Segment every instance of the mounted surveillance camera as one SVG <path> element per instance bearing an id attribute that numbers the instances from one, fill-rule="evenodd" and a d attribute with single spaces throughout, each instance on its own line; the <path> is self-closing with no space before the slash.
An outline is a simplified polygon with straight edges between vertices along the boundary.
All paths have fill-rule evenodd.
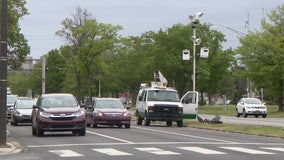
<path id="1" fill-rule="evenodd" d="M 203 14 L 202 12 L 197 12 L 196 15 L 199 19 Z"/>
<path id="2" fill-rule="evenodd" d="M 192 41 L 196 41 L 196 37 L 194 36 L 192 36 L 191 39 Z"/>
<path id="3" fill-rule="evenodd" d="M 189 19 L 192 20 L 194 19 L 194 16 L 193 15 L 189 15 Z"/>
<path id="4" fill-rule="evenodd" d="M 200 45 L 202 40 L 199 38 L 198 37 L 195 41 L 196 46 L 197 45 Z"/>

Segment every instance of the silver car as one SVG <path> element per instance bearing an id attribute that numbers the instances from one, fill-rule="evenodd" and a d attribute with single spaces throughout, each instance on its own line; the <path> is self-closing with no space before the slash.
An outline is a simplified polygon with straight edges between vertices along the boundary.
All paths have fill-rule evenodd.
<path id="1" fill-rule="evenodd" d="M 267 115 L 267 108 L 259 99 L 255 98 L 241 98 L 238 102 L 236 106 L 236 116 L 239 117 L 241 116 L 239 115 L 243 115 L 243 117 L 247 117 L 249 115 L 253 115 L 257 118 L 260 114 L 264 119 Z"/>
<path id="2" fill-rule="evenodd" d="M 12 125 L 18 125 L 18 123 L 31 123 L 31 118 L 32 108 L 36 103 L 36 99 L 18 99 L 15 103 L 11 111 L 11 121 L 10 121 Z"/>

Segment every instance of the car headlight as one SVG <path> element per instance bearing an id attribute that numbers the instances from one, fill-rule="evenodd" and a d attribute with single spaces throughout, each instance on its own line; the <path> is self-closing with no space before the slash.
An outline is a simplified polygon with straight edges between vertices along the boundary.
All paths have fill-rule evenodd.
<path id="1" fill-rule="evenodd" d="M 14 113 L 16 116 L 22 116 L 22 115 L 19 111 L 15 110 Z"/>
<path id="2" fill-rule="evenodd" d="M 40 112 L 40 116 L 48 118 L 52 115 L 51 114 L 46 112 Z"/>
<path id="3" fill-rule="evenodd" d="M 123 115 L 125 117 L 130 117 L 130 115 L 131 117 L 130 112 L 124 112 Z"/>
<path id="4" fill-rule="evenodd" d="M 101 112 L 95 112 L 95 116 L 102 117 L 103 115 L 103 113 Z"/>
<path id="5" fill-rule="evenodd" d="M 78 117 L 84 115 L 84 111 L 80 110 L 80 111 L 74 113 L 75 116 Z"/>

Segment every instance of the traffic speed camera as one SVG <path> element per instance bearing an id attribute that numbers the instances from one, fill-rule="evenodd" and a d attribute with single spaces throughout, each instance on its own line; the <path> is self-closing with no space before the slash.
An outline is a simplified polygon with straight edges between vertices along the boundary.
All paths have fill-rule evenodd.
<path id="1" fill-rule="evenodd" d="M 186 50 L 183 50 L 182 54 L 183 52 L 183 60 L 190 60 L 190 51 L 188 49 L 184 49 Z"/>

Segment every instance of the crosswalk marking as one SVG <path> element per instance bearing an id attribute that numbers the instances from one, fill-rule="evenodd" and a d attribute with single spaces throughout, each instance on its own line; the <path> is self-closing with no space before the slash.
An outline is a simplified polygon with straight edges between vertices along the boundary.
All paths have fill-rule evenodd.
<path id="1" fill-rule="evenodd" d="M 177 148 L 190 151 L 196 152 L 204 154 L 226 154 L 226 153 L 218 151 L 207 149 L 199 147 L 177 147 Z"/>
<path id="2" fill-rule="evenodd" d="M 133 155 L 130 153 L 124 152 L 111 148 L 95 148 L 97 149 L 92 149 L 92 150 L 102 153 L 112 156 L 120 156 Z"/>
<path id="3" fill-rule="evenodd" d="M 159 149 L 161 148 L 151 147 L 146 147 L 142 148 L 134 148 L 141 151 L 143 151 L 148 152 L 153 154 L 162 155 L 177 155 L 181 153 L 179 153 L 170 151 Z"/>
<path id="4" fill-rule="evenodd" d="M 268 152 L 257 150 L 245 148 L 237 147 L 218 147 L 221 148 L 235 151 L 242 152 L 250 154 L 276 154 L 274 153 Z"/>
<path id="5" fill-rule="evenodd" d="M 53 153 L 61 157 L 80 157 L 84 155 L 78 153 L 71 150 L 49 150 L 49 152 Z"/>
<path id="6" fill-rule="evenodd" d="M 267 151 L 263 151 L 266 150 L 284 152 L 284 147 L 258 147 L 262 150 L 251 149 L 249 148 L 239 147 L 224 147 L 220 146 L 218 150 L 222 149 L 251 154 L 269 154 L 269 155 L 273 154 L 277 154 L 276 152 L 274 153 Z M 227 153 L 222 151 L 215 150 L 199 147 L 190 146 L 188 147 L 176 147 L 174 148 L 178 149 L 195 152 L 197 153 L 209 155 L 216 155 L 229 154 Z M 161 148 L 153 147 L 140 147 L 136 148 L 133 148 L 140 151 L 158 155 L 176 155 L 185 154 L 182 152 L 180 153 L 162 149 Z M 124 152 L 114 148 L 93 148 L 92 150 L 97 152 L 111 156 L 129 156 L 133 155 L 132 153 Z M 84 155 L 71 150 L 49 150 L 48 152 L 58 155 L 60 157 L 80 157 L 84 156 Z"/>
<path id="7" fill-rule="evenodd" d="M 284 152 L 284 148 L 270 147 L 261 147 L 261 148 L 275 151 L 279 151 Z"/>

